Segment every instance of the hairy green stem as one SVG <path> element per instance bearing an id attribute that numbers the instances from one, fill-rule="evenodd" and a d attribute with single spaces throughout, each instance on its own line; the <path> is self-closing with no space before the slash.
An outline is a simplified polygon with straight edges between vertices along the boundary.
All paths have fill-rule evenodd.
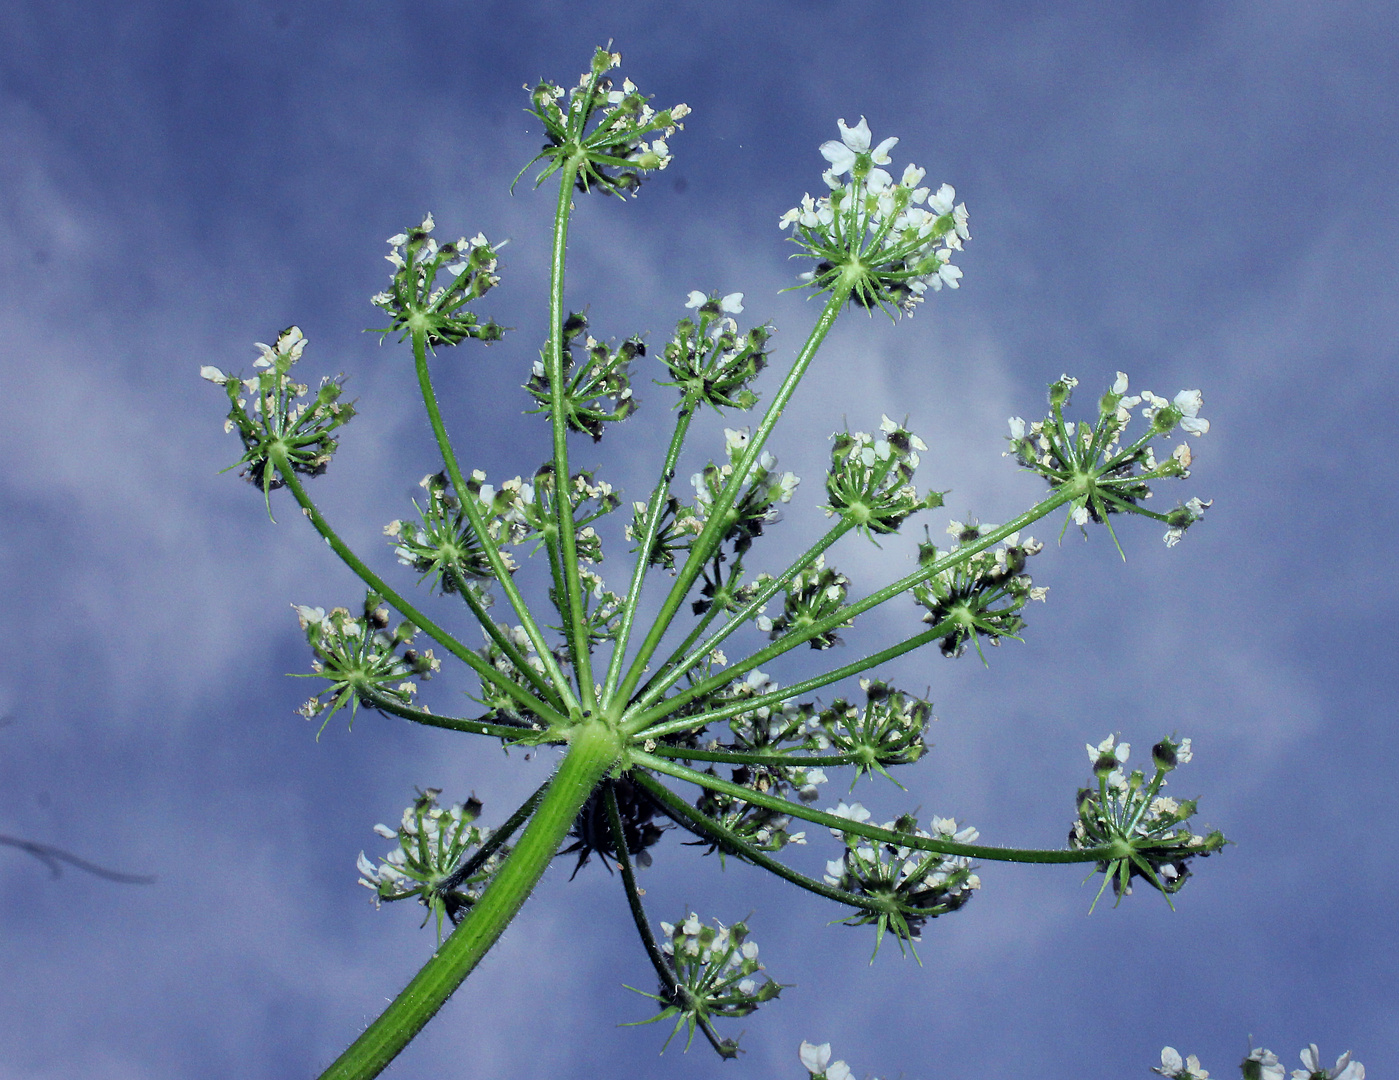
<path id="1" fill-rule="evenodd" d="M 836 767 L 863 764 L 865 759 L 857 753 L 815 754 L 789 754 L 699 749 L 661 744 L 647 751 L 658 756 L 686 761 L 704 761 L 735 765 L 754 765 L 762 767 L 792 768 Z M 884 761 L 880 764 L 903 764 L 904 760 Z"/>
<path id="2" fill-rule="evenodd" d="M 556 708 L 567 709 L 556 689 L 528 660 L 511 639 L 504 634 L 489 614 L 466 579 L 455 566 L 449 566 L 446 571 L 454 588 L 463 599 L 487 635 L 543 698 Z"/>
<path id="3" fill-rule="evenodd" d="M 521 724 L 509 723 L 492 720 L 461 718 L 436 714 L 421 708 L 404 705 L 371 687 L 361 693 L 362 700 L 376 710 L 427 726 L 497 737 L 514 742 L 538 734 L 537 729 Z"/>
<path id="4" fill-rule="evenodd" d="M 538 883 L 590 794 L 619 758 L 620 744 L 617 735 L 599 723 L 584 723 L 571 729 L 571 743 L 544 797 L 519 840 L 479 900 L 433 956 L 391 1004 L 322 1075 L 321 1080 L 367 1080 L 378 1075 L 438 1011 L 498 939 Z"/>

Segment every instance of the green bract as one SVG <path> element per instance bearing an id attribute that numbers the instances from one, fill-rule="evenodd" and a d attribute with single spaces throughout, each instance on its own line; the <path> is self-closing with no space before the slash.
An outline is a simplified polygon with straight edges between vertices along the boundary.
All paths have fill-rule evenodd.
<path id="1" fill-rule="evenodd" d="M 667 831 L 687 834 L 699 849 L 761 869 L 835 904 L 838 919 L 912 944 L 930 919 L 961 909 L 980 886 L 977 865 L 997 861 L 1097 866 L 1124 892 L 1135 874 L 1170 895 L 1181 887 L 1187 862 L 1224 842 L 1184 828 L 1194 804 L 1171 804 L 1156 792 L 1186 744 L 1158 746 L 1156 781 L 1120 777 L 1118 746 L 1102 748 L 1098 791 L 1082 795 L 1072 844 L 1051 851 L 979 844 L 977 830 L 934 815 L 925 829 L 911 811 L 877 825 L 859 803 L 820 808 L 829 770 L 875 781 L 922 757 L 933 705 L 880 679 L 878 669 L 934 643 L 949 657 L 1023 632 L 1025 604 L 1046 594 L 1023 571 L 1040 548 L 1028 526 L 1064 508 L 1082 526 L 1128 510 L 1168 524 L 1170 544 L 1210 505 L 1195 499 L 1164 515 L 1141 507 L 1155 481 L 1186 474 L 1190 451 L 1178 448 L 1158 464 L 1152 446 L 1175 428 L 1202 435 L 1199 391 L 1129 397 L 1121 374 L 1091 425 L 1063 419 L 1074 380 L 1055 382 L 1046 421 L 1011 420 L 1012 454 L 1049 481 L 1049 495 L 1001 526 L 951 523 L 952 547 L 905 541 L 912 571 L 876 589 L 835 569 L 832 549 L 851 533 L 893 544 L 910 518 L 942 507 L 942 494 L 913 486 L 927 445 L 886 415 L 873 433 L 837 431 L 823 494 L 829 527 L 781 569 L 755 574 L 748 562 L 798 491 L 798 477 L 780 469 L 767 444 L 834 324 L 851 303 L 907 310 L 962 275 L 949 261 L 969 237 L 966 211 L 947 184 L 932 192 L 913 165 L 896 181 L 884 168 L 896 139 L 873 146 L 864 119 L 821 147 L 829 196 L 806 198 L 780 222 L 817 263 L 806 280 L 828 297 L 794 356 L 775 356 L 768 326 L 740 330 L 743 294 L 689 290 L 671 341 L 651 351 L 635 333 L 607 345 L 564 306 L 566 252 L 577 190 L 634 195 L 643 173 L 665 167 L 684 106 L 654 113 L 633 84 L 608 78 L 621 57 L 602 49 L 572 91 L 540 82 L 530 100 L 547 136 L 540 181 L 558 175 L 548 307 L 539 359 L 507 354 L 526 390 L 522 405 L 547 421 L 548 438 L 532 445 L 537 423 L 520 429 L 518 476 L 496 480 L 459 459 L 434 388 L 436 351 L 505 333 L 474 308 L 497 281 L 498 249 L 482 237 L 438 246 L 433 218 L 391 239 L 392 287 L 374 298 L 410 351 L 437 453 L 419 466 L 425 500 L 385 529 L 407 586 L 427 585 L 421 605 L 353 553 L 310 496 L 302 478 L 322 473 L 351 410 L 329 379 L 310 403 L 288 373 L 305 344 L 294 328 L 262 350 L 261 373 L 243 383 L 209 367 L 203 374 L 226 387 L 248 474 L 266 493 L 284 486 L 316 532 L 369 589 L 362 611 L 297 607 L 323 688 L 301 711 L 314 719 L 348 706 L 557 753 L 557 772 L 493 833 L 474 824 L 480 803 L 440 808 L 435 788 L 418 795 L 397 830 L 378 830 L 399 847 L 377 865 L 362 855 L 360 874 L 380 900 L 418 899 L 454 927 L 410 984 L 324 1075 L 373 1077 L 408 1043 L 489 950 L 560 851 L 578 853 L 575 874 L 593 859 L 616 875 L 659 988 L 660 1015 L 733 1057 L 737 1042 L 714 1028 L 777 996 L 741 923 L 709 925 L 694 914 L 656 937 L 634 866 L 667 872 L 656 845 Z M 631 446 L 631 460 L 654 464 L 655 484 L 627 494 L 631 515 L 616 516 L 624 493 L 572 460 L 580 435 L 594 442 L 634 414 L 636 378 L 656 381 L 676 395 L 667 444 Z M 420 704 L 416 686 L 452 658 L 470 670 L 479 715 L 458 716 L 459 695 Z M 686 438 L 700 408 L 752 414 L 696 458 L 685 458 Z M 910 633 L 861 617 L 884 604 L 921 606 L 926 626 Z M 786 863 L 789 846 L 831 844 L 821 879 Z M 1149 430 L 1125 447 L 1120 432 L 1139 405 Z M 863 704 L 837 685 L 857 680 Z"/>

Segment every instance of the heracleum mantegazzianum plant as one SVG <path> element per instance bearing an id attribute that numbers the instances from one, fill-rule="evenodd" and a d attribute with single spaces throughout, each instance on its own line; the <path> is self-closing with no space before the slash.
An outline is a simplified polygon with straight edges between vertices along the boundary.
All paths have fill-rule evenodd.
<path id="1" fill-rule="evenodd" d="M 831 527 L 780 573 L 753 573 L 749 552 L 798 484 L 764 448 L 834 322 L 851 307 L 910 315 L 929 293 L 960 284 L 953 258 L 969 238 L 967 213 L 950 186 L 922 187 L 923 168 L 887 171 L 895 138 L 874 145 L 864 119 L 823 145 L 825 194 L 806 196 L 778 222 L 810 266 L 800 284 L 825 302 L 795 359 L 772 357 L 767 326 L 741 327 L 742 295 L 693 292 L 669 342 L 600 343 L 563 303 L 569 221 L 583 195 L 635 195 L 645 176 L 666 167 L 687 106 L 655 111 L 630 81 L 608 78 L 621 57 L 601 48 L 575 88 L 539 83 L 529 109 L 547 132 L 538 182 L 557 182 L 546 344 L 523 389 L 552 432 L 547 460 L 524 479 L 494 480 L 458 460 L 440 411 L 431 373 L 452 347 L 499 341 L 505 331 L 478 310 L 497 278 L 498 249 L 482 236 L 439 244 L 432 216 L 391 239 L 392 283 L 372 300 L 412 352 L 420 393 L 440 451 L 413 515 L 386 526 L 404 580 L 386 581 L 349 549 L 309 495 L 304 481 L 325 471 L 353 411 L 336 377 L 313 392 L 293 375 L 307 341 L 294 326 L 262 349 L 249 378 L 202 370 L 229 395 L 228 428 L 243 440 L 242 473 L 265 494 L 284 487 L 331 549 L 366 583 L 367 595 L 347 608 L 295 607 L 325 685 L 301 710 L 322 725 L 346 705 L 524 746 L 562 749 L 555 774 L 494 831 L 476 824 L 480 803 L 439 806 L 437 789 L 420 792 L 396 828 L 376 827 L 392 849 L 377 861 L 360 854 L 360 879 L 381 902 L 416 898 L 435 918 L 440 945 L 412 981 L 324 1075 L 373 1077 L 420 1031 L 492 946 L 562 848 L 614 864 L 657 983 L 658 1016 L 732 1058 L 738 1047 L 715 1026 L 779 995 L 742 923 L 725 926 L 682 910 L 674 924 L 651 922 L 633 872 L 666 827 L 680 827 L 723 858 L 740 859 L 832 901 L 856 924 L 911 948 L 927 921 L 963 907 L 980 885 L 973 861 L 1091 865 L 1120 898 L 1138 879 L 1169 897 L 1184 885 L 1192 859 L 1220 849 L 1224 837 L 1190 830 L 1196 804 L 1162 794 L 1168 772 L 1190 759 L 1190 740 L 1165 737 L 1150 750 L 1151 768 L 1127 772 L 1128 746 L 1111 735 L 1089 748 L 1093 780 L 1080 792 L 1067 848 L 1053 851 L 987 846 L 953 819 L 905 814 L 879 825 L 858 802 L 817 810 L 827 769 L 882 776 L 921 757 L 931 704 L 877 677 L 880 666 L 923 646 L 953 657 L 1020 633 L 1025 605 L 1044 596 L 1025 571 L 1042 546 L 1026 530 L 1057 510 L 1080 529 L 1137 514 L 1162 524 L 1174 545 L 1210 504 L 1194 499 L 1158 513 L 1148 502 L 1158 481 L 1187 476 L 1192 452 L 1173 433 L 1205 434 L 1200 392 L 1131 394 L 1121 372 L 1089 410 L 1070 413 L 1075 378 L 1052 383 L 1044 420 L 1011 419 L 1008 454 L 1048 482 L 1047 496 L 1004 525 L 952 522 L 950 543 L 918 542 L 916 570 L 861 598 L 826 557 L 836 545 L 890 538 L 915 514 L 942 506 L 941 494 L 914 486 L 924 442 L 886 415 L 867 432 L 836 432 L 823 497 Z M 670 444 L 632 449 L 657 461 L 658 482 L 627 504 L 603 478 L 569 464 L 572 441 L 602 438 L 634 412 L 633 378 L 659 380 L 676 398 Z M 923 612 L 919 632 L 860 658 L 780 686 L 764 671 L 795 648 L 824 652 L 868 610 L 910 600 Z M 465 718 L 427 707 L 415 692 L 450 656 L 478 676 L 480 715 Z M 757 417 L 725 432 L 725 445 L 687 483 L 677 478 L 687 431 L 700 409 Z M 783 848 L 808 840 L 802 824 L 830 830 L 836 847 L 819 881 L 784 864 Z M 547 573 L 548 614 L 528 606 L 515 574 Z M 432 615 L 404 591 L 414 581 L 452 601 Z M 758 394 L 755 379 L 768 365 L 783 369 L 777 389 Z M 629 550 L 633 566 L 603 581 L 604 538 L 612 566 Z M 845 684 L 825 705 L 812 694 Z"/>

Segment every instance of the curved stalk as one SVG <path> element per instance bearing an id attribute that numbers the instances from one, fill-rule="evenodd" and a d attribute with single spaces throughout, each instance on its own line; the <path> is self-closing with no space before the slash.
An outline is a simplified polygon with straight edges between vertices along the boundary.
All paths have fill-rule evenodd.
<path id="1" fill-rule="evenodd" d="M 629 755 L 632 763 L 745 801 L 839 831 L 909 848 L 990 861 L 1022 863 L 1078 863 L 1108 861 L 1122 857 L 1116 847 L 1110 845 L 1083 849 L 1023 849 L 967 844 L 916 836 L 848 819 L 755 791 L 685 767 L 654 755 L 633 749 Z"/>
<path id="2" fill-rule="evenodd" d="M 513 742 L 541 734 L 537 729 L 520 724 L 495 720 L 461 718 L 431 713 L 424 709 L 404 705 L 371 688 L 363 693 L 362 698 L 372 708 L 422 725 L 497 737 Z"/>
<path id="3" fill-rule="evenodd" d="M 801 874 L 745 842 L 732 831 L 713 821 L 681 799 L 662 784 L 643 772 L 631 773 L 632 778 L 648 791 L 673 817 L 683 818 L 686 828 L 705 839 L 718 842 L 736 857 L 768 870 L 774 874 L 808 891 L 839 903 L 874 911 L 887 911 L 889 906 L 871 898 L 839 889 Z"/>

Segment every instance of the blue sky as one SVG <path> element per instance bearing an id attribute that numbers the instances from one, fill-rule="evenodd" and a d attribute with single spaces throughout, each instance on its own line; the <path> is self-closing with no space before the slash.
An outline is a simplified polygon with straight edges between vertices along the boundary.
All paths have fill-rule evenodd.
<path id="1" fill-rule="evenodd" d="M 1354 1052 L 1378 1074 L 1399 1057 L 1395 760 L 1392 442 L 1399 192 L 1399 16 L 1385 3 L 966 4 L 409 4 L 132 3 L 11 3 L 0 16 L 0 513 L 0 561 L 13 623 L 0 683 L 0 830 L 160 879 L 154 887 L 117 886 L 0 850 L 0 1079 L 314 1076 L 397 990 L 432 948 L 412 909 L 373 910 L 353 866 L 421 784 L 482 798 L 494 823 L 547 774 L 551 761 L 369 715 L 315 734 L 295 713 L 310 658 L 288 605 L 354 603 L 356 584 L 282 499 L 272 526 L 255 491 L 221 470 L 239 456 L 200 364 L 248 371 L 259 341 L 296 322 L 308 336 L 307 372 L 346 372 L 360 411 L 315 495 L 353 543 L 391 571 L 381 532 L 436 463 L 403 351 L 371 335 L 387 237 L 431 209 L 444 233 L 506 237 L 501 285 L 482 307 L 516 333 L 439 360 L 440 392 L 465 460 L 499 478 L 533 470 L 547 450 L 520 388 L 542 338 L 552 192 L 507 187 L 540 142 L 521 84 L 572 80 L 609 37 L 642 91 L 692 108 L 669 170 L 634 202 L 579 200 L 568 293 L 600 336 L 666 335 L 691 289 L 745 292 L 748 318 L 776 324 L 774 369 L 794 353 L 818 310 L 795 292 L 777 217 L 822 181 L 818 145 L 861 116 L 970 207 L 964 282 L 897 326 L 853 312 L 841 321 L 770 446 L 806 483 L 767 543 L 774 568 L 815 532 L 830 431 L 901 415 L 931 446 L 919 479 L 951 494 L 942 516 L 1004 520 L 1040 490 L 1001 456 L 1007 416 L 1037 414 L 1047 382 L 1068 371 L 1093 395 L 1120 369 L 1160 394 L 1201 387 L 1210 421 L 1191 479 L 1160 498 L 1213 497 L 1211 515 L 1171 551 L 1145 522 L 1127 522 L 1125 566 L 1102 533 L 1048 546 L 1034 570 L 1050 599 L 989 665 L 917 653 L 889 674 L 935 699 L 934 751 L 905 775 L 910 795 L 862 787 L 858 796 L 886 815 L 908 804 L 976 825 L 987 843 L 1057 846 L 1088 770 L 1083 745 L 1115 730 L 1142 749 L 1170 730 L 1194 738 L 1196 759 L 1173 780 L 1238 845 L 1200 865 L 1174 911 L 1144 892 L 1091 915 L 1081 871 L 985 867 L 975 902 L 926 928 L 920 966 L 887 948 L 869 965 L 870 932 L 827 925 L 840 912 L 665 839 L 644 882 L 654 917 L 747 918 L 772 976 L 794 988 L 747 1020 L 739 1064 L 661 1044 L 630 984 L 651 985 L 618 888 L 596 863 L 570 884 L 561 862 L 486 962 L 389 1075 L 800 1077 L 797 1043 L 829 1040 L 860 1076 L 1144 1076 L 1168 1042 L 1227 1076 L 1252 1038 L 1293 1058 L 1305 1043 Z M 577 452 L 630 495 L 647 485 L 669 406 L 644 377 L 627 435 Z M 902 572 L 914 541 L 838 549 L 832 561 L 867 589 Z M 428 699 L 451 709 L 473 685 L 455 673 L 432 682 Z M 850 642 L 886 640 L 910 619 L 896 610 Z M 697 434 L 695 454 L 717 453 L 718 423 Z"/>

